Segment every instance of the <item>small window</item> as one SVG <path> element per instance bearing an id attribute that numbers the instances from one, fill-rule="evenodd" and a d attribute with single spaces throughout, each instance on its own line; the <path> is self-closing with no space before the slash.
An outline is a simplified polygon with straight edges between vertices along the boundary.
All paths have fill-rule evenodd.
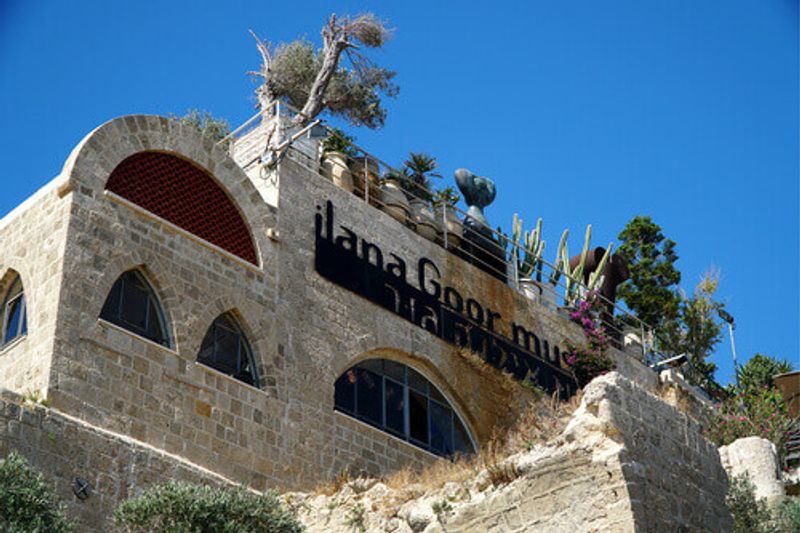
<path id="1" fill-rule="evenodd" d="M 136 270 L 131 270 L 121 275 L 111 289 L 101 312 L 100 318 L 159 344 L 170 347 L 170 343 L 163 311 L 153 288 L 142 274 Z"/>
<path id="2" fill-rule="evenodd" d="M 2 319 L 2 337 L 0 346 L 4 346 L 21 337 L 27 333 L 27 316 L 26 301 L 20 277 L 16 277 L 12 283 L 3 301 L 2 308 L 0 311 Z"/>
<path id="3" fill-rule="evenodd" d="M 393 361 L 372 358 L 349 369 L 338 378 L 335 385 L 335 409 L 347 414 L 433 453 L 444 456 L 473 453 L 474 447 L 465 426 L 439 390 L 423 376 L 411 368 Z"/>
<path id="4" fill-rule="evenodd" d="M 224 373 L 252 386 L 259 388 L 260 384 L 251 348 L 237 321 L 230 313 L 226 313 L 216 318 L 209 328 L 203 340 L 198 357 L 198 362 Z"/>

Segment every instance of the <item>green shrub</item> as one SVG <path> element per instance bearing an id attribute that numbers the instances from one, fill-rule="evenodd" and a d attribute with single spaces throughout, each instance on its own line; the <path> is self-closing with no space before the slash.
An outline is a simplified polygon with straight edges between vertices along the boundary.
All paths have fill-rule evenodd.
<path id="1" fill-rule="evenodd" d="M 800 533 L 800 499 L 794 498 L 789 498 L 781 503 L 775 512 L 775 521 L 778 530 L 785 533 Z"/>
<path id="2" fill-rule="evenodd" d="M 771 516 L 765 500 L 756 498 L 754 486 L 746 474 L 732 478 L 726 498 L 726 503 L 731 513 L 733 520 L 733 533 L 770 533 L 774 531 L 771 525 Z"/>
<path id="3" fill-rule="evenodd" d="M 303 531 L 303 527 L 292 513 L 284 508 L 274 493 L 255 494 L 242 489 L 222 489 L 205 486 L 197 486 L 179 482 L 169 482 L 154 487 L 120 505 L 115 512 L 115 522 L 127 532 L 149 532 L 242 533 L 252 532 L 275 533 L 294 533 Z"/>
<path id="4" fill-rule="evenodd" d="M 73 531 L 72 525 L 66 518 L 63 506 L 57 503 L 53 492 L 41 473 L 30 467 L 23 457 L 12 451 L 5 459 L 0 461 L 0 531 L 20 533 L 27 532 L 56 533 Z"/>

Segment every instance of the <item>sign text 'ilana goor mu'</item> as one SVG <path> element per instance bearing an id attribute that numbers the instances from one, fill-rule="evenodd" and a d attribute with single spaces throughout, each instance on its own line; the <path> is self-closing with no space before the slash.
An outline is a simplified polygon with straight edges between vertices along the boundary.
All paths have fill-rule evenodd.
<path id="1" fill-rule="evenodd" d="M 500 313 L 490 309 L 472 298 L 464 298 L 455 288 L 441 285 L 441 272 L 433 260 L 423 257 L 418 260 L 417 287 L 408 282 L 406 262 L 394 253 L 389 253 L 387 258 L 379 246 L 360 237 L 349 228 L 339 225 L 340 234 L 335 234 L 334 209 L 332 202 L 327 201 L 324 213 L 320 212 L 315 215 L 315 269 L 321 276 L 355 293 L 409 321 L 457 347 L 467 347 L 493 366 L 510 373 L 518 380 L 531 379 L 549 392 L 559 390 L 562 395 L 570 396 L 576 389 L 577 385 L 571 373 L 563 368 L 559 348 L 551 344 L 526 328 L 512 322 L 510 338 L 498 331 Z"/>

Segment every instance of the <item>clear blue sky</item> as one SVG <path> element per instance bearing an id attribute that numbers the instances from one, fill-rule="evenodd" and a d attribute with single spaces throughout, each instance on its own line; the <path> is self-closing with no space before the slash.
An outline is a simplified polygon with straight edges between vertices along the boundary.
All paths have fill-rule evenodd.
<path id="1" fill-rule="evenodd" d="M 736 342 L 741 362 L 758 351 L 799 362 L 800 241 L 798 147 L 798 1 L 760 0 L 453 2 L 198 2 L 20 1 L 0 0 L 0 153 L 3 163 L 0 215 L 4 214 L 59 172 L 67 155 L 86 133 L 108 119 L 128 113 L 182 113 L 189 108 L 207 109 L 237 125 L 253 114 L 253 84 L 245 73 L 259 62 L 248 28 L 275 42 L 306 35 L 316 41 L 323 20 L 331 10 L 349 14 L 369 9 L 390 20 L 396 36 L 375 58 L 397 71 L 401 95 L 389 104 L 390 115 L 384 130 L 356 132 L 359 142 L 388 161 L 398 161 L 411 149 L 437 155 L 449 180 L 455 167 L 464 166 L 496 180 L 499 198 L 487 211 L 491 223 L 509 228 L 514 211 L 530 222 L 543 216 L 546 237 L 553 247 L 564 227 L 572 228 L 574 248 L 587 223 L 593 223 L 596 244 L 608 243 L 634 214 L 649 214 L 678 245 L 684 289 L 689 292 L 709 265 L 722 269 L 720 295 L 737 321 Z M 714 357 L 723 384 L 733 378 L 727 336 Z"/>

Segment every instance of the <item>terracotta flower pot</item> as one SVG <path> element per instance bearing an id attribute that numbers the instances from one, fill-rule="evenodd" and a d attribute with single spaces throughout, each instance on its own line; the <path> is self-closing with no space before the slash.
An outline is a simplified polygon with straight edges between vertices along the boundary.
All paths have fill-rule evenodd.
<path id="1" fill-rule="evenodd" d="M 346 154 L 339 152 L 328 152 L 323 156 L 322 169 L 322 174 L 338 186 L 350 192 L 354 192 L 354 187 L 353 178 L 347 163 L 349 158 Z"/>
<path id="2" fill-rule="evenodd" d="M 369 200 L 372 205 L 379 206 L 378 202 L 380 195 L 380 184 L 379 173 L 380 169 L 378 163 L 374 160 L 363 157 L 353 159 L 351 166 L 354 188 L 357 195 L 363 198 L 365 195 L 365 184 L 368 188 L 369 196 Z"/>
<path id="3" fill-rule="evenodd" d="M 411 210 L 410 215 L 411 220 L 415 227 L 417 233 L 429 240 L 435 241 L 437 237 L 438 232 L 432 208 L 428 202 L 415 198 L 410 201 Z"/>
<path id="4" fill-rule="evenodd" d="M 450 206 L 446 206 L 442 203 L 434 207 L 434 215 L 440 235 L 440 239 L 444 244 L 444 232 L 446 229 L 447 235 L 447 248 L 451 250 L 458 248 L 462 240 L 464 230 L 462 221 L 459 219 L 457 211 Z"/>
<path id="5" fill-rule="evenodd" d="M 409 202 L 399 183 L 395 180 L 391 179 L 386 179 L 379 189 L 380 209 L 405 225 L 408 218 L 410 207 Z"/>

